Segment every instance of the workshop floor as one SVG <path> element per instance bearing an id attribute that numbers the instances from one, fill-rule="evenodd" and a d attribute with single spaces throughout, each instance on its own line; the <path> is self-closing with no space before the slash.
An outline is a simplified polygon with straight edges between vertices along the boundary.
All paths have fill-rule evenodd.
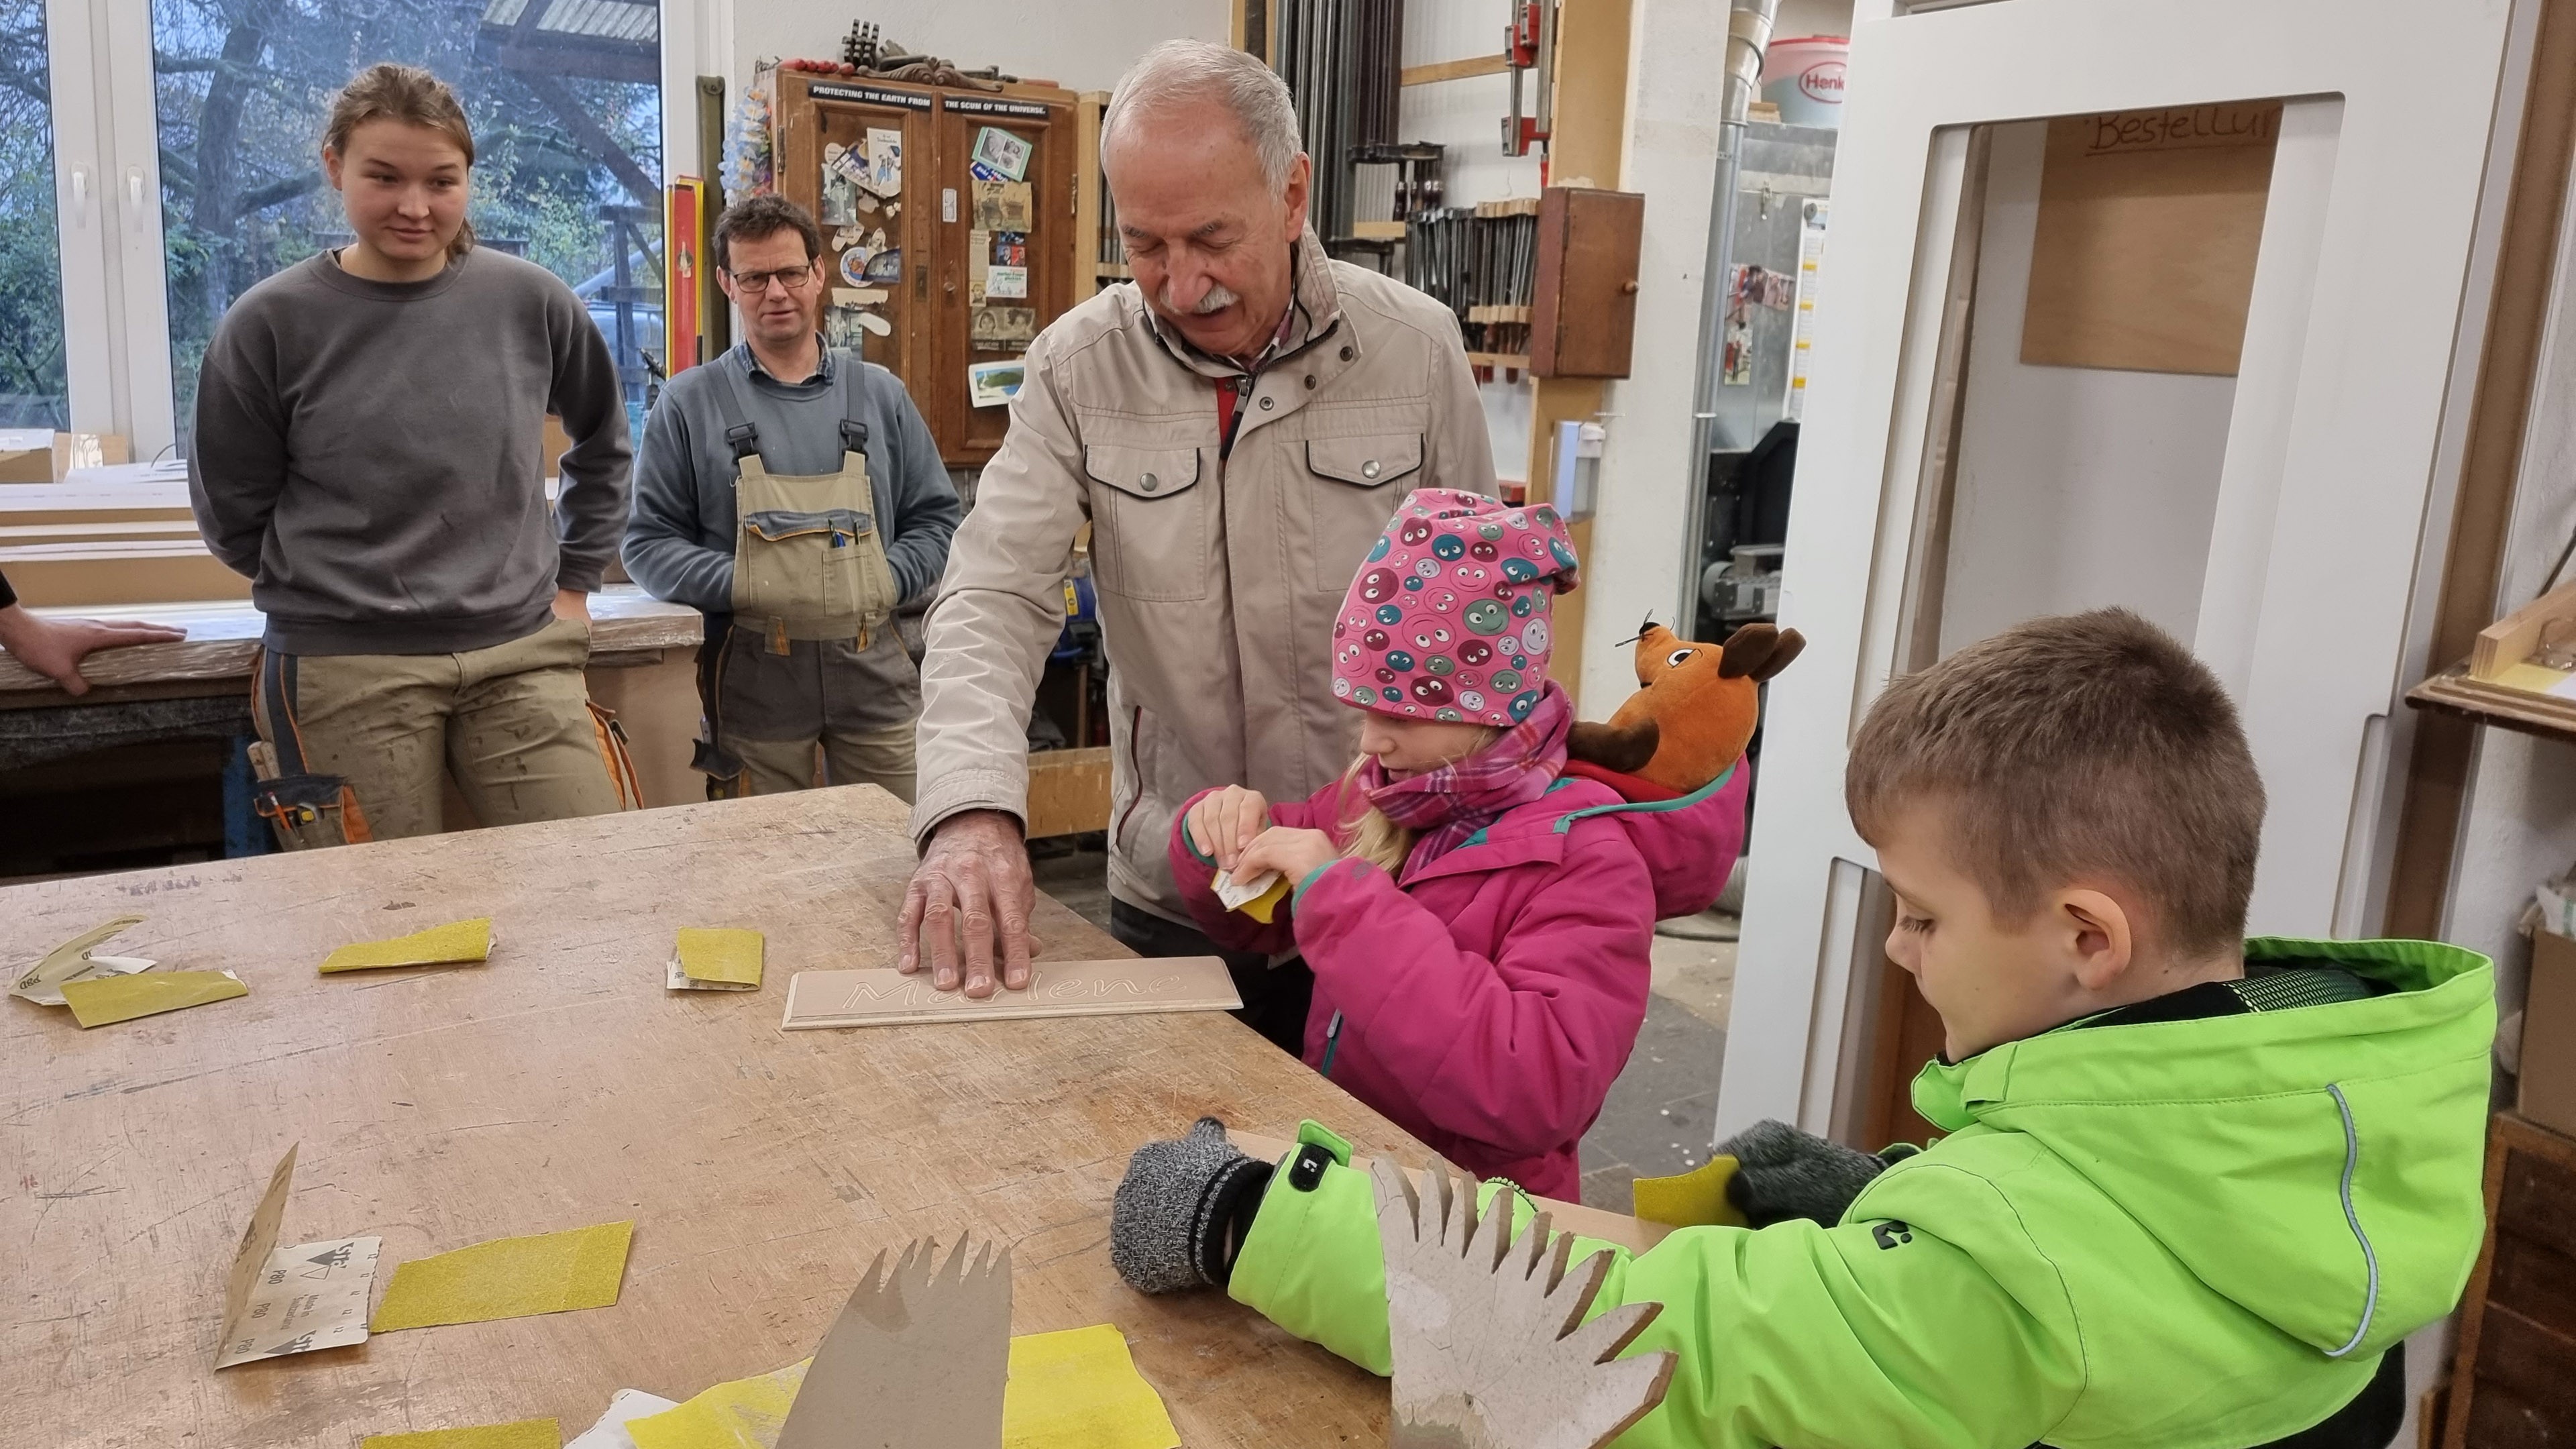
<path id="1" fill-rule="evenodd" d="M 1735 971 L 1734 917 L 1714 913 L 1666 928 L 1731 939 L 1693 939 L 1659 933 L 1653 944 L 1653 980 L 1646 1021 L 1628 1063 L 1581 1147 L 1585 1203 L 1624 1212 L 1630 1209 L 1629 1180 L 1685 1171 L 1706 1159 Z M 1103 854 L 1083 849 L 1036 860 L 1037 886 L 1105 931 L 1109 907 Z"/>

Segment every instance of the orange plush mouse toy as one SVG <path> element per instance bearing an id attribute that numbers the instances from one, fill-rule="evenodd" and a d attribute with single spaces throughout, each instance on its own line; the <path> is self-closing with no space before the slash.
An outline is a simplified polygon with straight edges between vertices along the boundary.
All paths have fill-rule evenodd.
<path id="1" fill-rule="evenodd" d="M 1759 623 L 1739 627 L 1722 646 L 1688 641 L 1648 619 L 1636 641 L 1635 668 L 1641 687 L 1605 723 L 1576 723 L 1570 735 L 1568 773 L 1606 783 L 1632 801 L 1675 800 L 1698 793 L 1721 779 L 1742 756 L 1758 721 L 1758 685 L 1783 671 L 1804 648 L 1799 632 Z"/>

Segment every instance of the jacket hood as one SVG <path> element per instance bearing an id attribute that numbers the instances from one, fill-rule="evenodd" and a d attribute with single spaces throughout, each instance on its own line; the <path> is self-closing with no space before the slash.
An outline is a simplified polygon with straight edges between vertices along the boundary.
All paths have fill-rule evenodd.
<path id="1" fill-rule="evenodd" d="M 2210 1289 L 2327 1356 L 2375 1353 L 2454 1307 L 2480 1246 L 2482 1164 L 2494 1019 L 2492 963 L 2462 948 L 2416 941 L 2305 941 L 2273 938 L 2248 941 L 2247 962 L 2339 966 L 2390 987 L 2370 999 L 2199 1020 L 2060 1028 L 1954 1064 L 1928 1064 L 1912 1088 L 1917 1110 L 1947 1132 L 1986 1126 L 2035 1138 L 2137 1221 Z"/>
<path id="2" fill-rule="evenodd" d="M 1696 914 L 1711 907 L 1722 893 L 1745 841 L 1751 778 L 1750 763 L 1740 759 L 1718 778 L 1695 792 L 1676 796 L 1640 781 L 1641 789 L 1619 791 L 1620 800 L 1568 813 L 1558 827 L 1567 830 L 1577 818 L 1605 817 L 1620 823 L 1647 862 L 1656 894 L 1658 920 Z"/>
<path id="3" fill-rule="evenodd" d="M 1444 874 L 1508 867 L 1531 859 L 1561 855 L 1564 840 L 1578 822 L 1598 818 L 1616 824 L 1628 835 L 1649 868 L 1658 920 L 1695 914 L 1710 907 L 1722 891 L 1744 841 L 1751 772 L 1741 761 L 1719 779 L 1691 794 L 1673 797 L 1648 785 L 1637 800 L 1596 775 L 1566 775 L 1538 800 L 1516 807 L 1420 872 L 1406 877 L 1406 884 Z"/>

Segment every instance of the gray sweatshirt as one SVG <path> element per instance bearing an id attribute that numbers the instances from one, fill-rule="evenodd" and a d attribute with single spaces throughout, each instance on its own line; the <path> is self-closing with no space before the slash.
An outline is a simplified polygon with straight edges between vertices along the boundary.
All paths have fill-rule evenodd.
<path id="1" fill-rule="evenodd" d="M 739 344 L 708 364 L 681 372 L 667 383 L 650 417 L 638 452 L 633 503 L 622 554 L 629 574 L 654 596 L 712 613 L 730 613 L 737 525 L 734 491 L 737 469 L 717 395 L 726 371 L 744 383 L 744 419 L 756 428 L 764 466 L 775 475 L 807 476 L 838 471 L 842 461 L 843 379 L 863 375 L 868 468 L 894 582 L 903 601 L 918 600 L 938 583 L 962 509 L 934 439 L 901 381 L 885 369 L 825 347 L 817 375 L 795 384 L 782 383 L 755 364 L 747 344 Z"/>
<path id="2" fill-rule="evenodd" d="M 623 525 L 631 453 L 620 382 L 604 338 L 570 288 L 538 265 L 478 247 L 427 282 L 399 284 L 361 280 L 323 253 L 263 280 L 230 306 L 205 352 L 188 474 L 197 522 L 213 554 L 253 581 L 253 600 L 267 617 L 266 647 L 295 655 L 456 653 L 512 642 L 545 626 L 556 589 L 597 590 Z M 555 413 L 573 444 L 561 461 L 561 495 L 551 519 L 543 488 L 543 418 Z"/>

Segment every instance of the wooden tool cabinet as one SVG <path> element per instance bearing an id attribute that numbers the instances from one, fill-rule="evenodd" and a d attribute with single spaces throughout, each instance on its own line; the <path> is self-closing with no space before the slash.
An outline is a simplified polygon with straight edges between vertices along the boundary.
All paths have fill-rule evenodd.
<path id="1" fill-rule="evenodd" d="M 2571 1382 L 2570 1365 L 2576 1365 L 2576 1141 L 2504 1111 L 2493 1118 L 2485 1188 L 2490 1231 L 2462 1305 L 2459 1340 L 2441 1443 L 2444 1449 L 2532 1449 L 2576 1443 L 2576 1382 Z"/>
<path id="2" fill-rule="evenodd" d="M 969 298 L 974 207 L 973 149 L 980 129 L 993 126 L 1029 143 L 1028 297 L 993 304 L 1031 307 L 1040 331 L 1071 305 L 1075 295 L 1078 124 L 1074 92 L 1013 84 L 997 93 L 782 70 L 777 81 L 777 172 L 779 193 L 821 215 L 823 160 L 828 143 L 864 146 L 869 128 L 902 130 L 904 163 L 900 210 L 889 225 L 879 213 L 861 212 L 863 231 L 885 226 L 889 243 L 903 252 L 900 279 L 859 284 L 888 294 L 870 307 L 892 325 L 889 336 L 866 336 L 862 354 L 903 378 L 951 468 L 978 468 L 996 452 L 1008 427 L 1006 406 L 970 406 L 968 364 L 1007 361 L 1024 353 L 1026 345 L 978 346 L 971 341 L 976 309 Z M 824 223 L 826 287 L 851 290 L 841 271 L 835 224 Z"/>

